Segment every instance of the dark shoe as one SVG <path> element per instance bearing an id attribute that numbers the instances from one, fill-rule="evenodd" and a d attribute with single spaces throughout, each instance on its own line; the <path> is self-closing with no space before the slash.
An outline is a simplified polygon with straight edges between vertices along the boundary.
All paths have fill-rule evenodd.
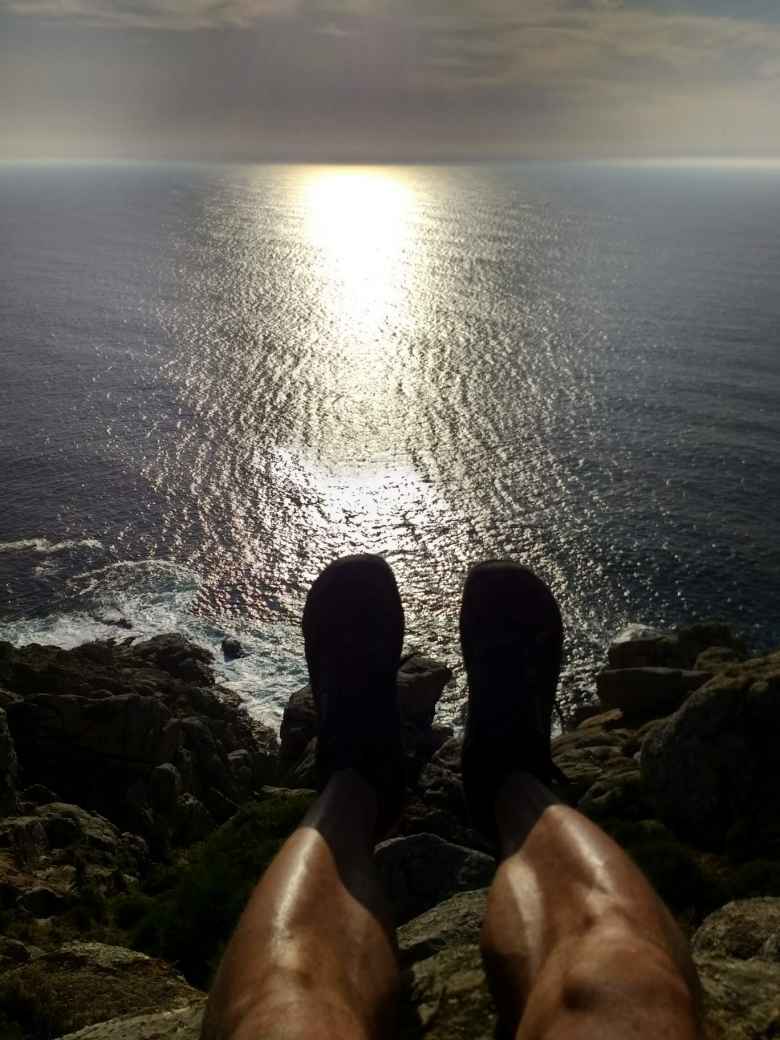
<path id="1" fill-rule="evenodd" d="M 496 839 L 495 798 L 504 780 L 515 770 L 528 771 L 546 783 L 561 775 L 552 762 L 550 747 L 551 719 L 562 654 L 562 624 L 559 610 L 550 589 L 528 569 L 509 561 L 490 561 L 473 567 L 466 578 L 460 614 L 461 645 L 469 684 L 468 711 L 462 758 L 464 792 L 474 824 L 491 839 Z"/>
<path id="2" fill-rule="evenodd" d="M 306 658 L 319 721 L 316 765 L 320 790 L 336 770 L 355 769 L 377 790 L 380 807 L 380 831 L 391 825 L 400 814 L 404 788 L 401 730 L 396 684 L 403 639 L 404 622 L 403 611 L 395 579 L 389 565 L 378 556 L 362 555 L 342 558 L 329 565 L 312 584 L 304 609 L 303 624 Z"/>

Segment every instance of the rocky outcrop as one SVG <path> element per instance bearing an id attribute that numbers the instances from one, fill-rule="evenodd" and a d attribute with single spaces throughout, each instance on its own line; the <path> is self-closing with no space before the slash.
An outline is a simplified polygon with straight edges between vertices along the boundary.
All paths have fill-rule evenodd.
<path id="1" fill-rule="evenodd" d="M 780 761 L 777 748 L 777 734 L 780 730 L 780 653 L 728 666 L 691 696 L 674 715 L 652 729 L 643 743 L 641 753 L 641 770 L 644 784 L 661 817 L 682 834 L 709 847 L 723 847 L 726 843 L 737 844 L 746 852 L 749 848 L 780 852 Z"/>
<path id="2" fill-rule="evenodd" d="M 203 831 L 205 823 L 227 819 L 239 804 L 275 776 L 277 744 L 274 732 L 251 719 L 234 693 L 216 686 L 210 666 L 211 654 L 177 636 L 162 636 L 139 643 L 93 643 L 68 651 L 34 645 L 18 649 L 0 643 L 0 679 L 16 698 L 6 710 L 24 785 L 56 791 L 59 798 L 105 815 L 120 827 L 143 835 L 160 852 Z M 2 729 L 0 725 L 0 766 L 2 761 Z"/>
<path id="3" fill-rule="evenodd" d="M 91 644 L 73 651 L 0 645 L 0 708 L 8 711 L 8 729 L 0 726 L 0 880 L 0 910 L 10 932 L 0 943 L 0 1034 L 8 1020 L 17 1033 L 87 1040 L 197 1040 L 205 997 L 201 992 L 250 888 L 312 800 L 311 784 L 316 743 L 316 713 L 307 688 L 292 696 L 285 712 L 279 770 L 274 737 L 251 722 L 233 696 L 214 682 L 208 654 L 176 636 L 141 642 Z M 768 1040 L 778 1034 L 780 857 L 775 744 L 780 654 L 746 660 L 744 647 L 725 626 L 707 623 L 666 632 L 635 631 L 612 646 L 599 686 L 604 702 L 553 741 L 553 757 L 568 779 L 556 793 L 606 828 L 640 865 L 689 933 L 702 979 L 711 1039 Z M 494 1036 L 496 1019 L 479 952 L 479 934 L 495 863 L 466 813 L 460 774 L 461 736 L 434 721 L 435 708 L 450 674 L 445 666 L 417 654 L 405 660 L 398 679 L 407 767 L 407 802 L 395 835 L 377 849 L 377 862 L 397 923 L 402 976 L 399 1035 L 410 1040 Z M 186 982 L 159 955 L 186 972 Z"/>
<path id="4" fill-rule="evenodd" d="M 126 1015 L 137 1015 L 142 1012 L 182 1011 L 203 1000 L 202 996 L 182 979 L 169 965 L 133 950 L 96 943 L 70 943 L 5 972 L 0 978 L 0 1007 L 12 1010 L 17 1021 L 35 1035 L 61 1035 Z"/>

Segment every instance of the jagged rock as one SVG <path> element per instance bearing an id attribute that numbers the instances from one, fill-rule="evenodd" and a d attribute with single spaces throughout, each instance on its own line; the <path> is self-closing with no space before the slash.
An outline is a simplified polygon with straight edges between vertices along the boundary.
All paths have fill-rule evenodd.
<path id="1" fill-rule="evenodd" d="M 90 1026 L 61 1038 L 59 1040 L 199 1040 L 200 1036 L 205 998 L 201 998 L 185 1008 L 142 1015 L 125 1016 Z"/>
<path id="2" fill-rule="evenodd" d="M 399 1030 L 400 1040 L 494 1040 L 496 1025 L 496 1015 L 494 1005 L 487 986 L 478 945 L 447 946 L 433 956 L 413 964 L 402 976 L 402 985 Z"/>
<path id="3" fill-rule="evenodd" d="M 207 686 L 214 684 L 214 678 L 210 666 L 214 657 L 209 651 L 197 646 L 179 634 L 164 634 L 136 644 L 133 648 L 134 657 L 153 663 L 156 667 L 185 682 Z"/>
<path id="4" fill-rule="evenodd" d="M 780 729 L 780 651 L 771 655 L 728 667 L 693 694 L 674 715 L 651 729 L 641 747 L 641 768 L 643 783 L 663 819 L 686 838 L 711 847 L 722 846 L 728 837 L 746 851 L 754 844 L 765 852 L 780 845 L 780 757 L 777 752 L 777 734 Z"/>
<path id="5" fill-rule="evenodd" d="M 780 898 L 763 897 L 736 901 L 730 903 L 709 915 L 695 933 L 692 943 L 693 952 L 698 955 L 746 960 L 754 958 L 780 964 Z"/>
<path id="6" fill-rule="evenodd" d="M 398 929 L 398 942 L 400 961 L 403 967 L 432 956 L 447 946 L 478 945 L 487 903 L 487 888 L 457 894 L 411 920 Z"/>
<path id="7" fill-rule="evenodd" d="M 18 767 L 17 758 L 13 740 L 7 722 L 5 711 L 0 706 L 0 815 L 7 815 L 17 812 L 19 807 L 16 786 Z"/>
<path id="8" fill-rule="evenodd" d="M 461 773 L 461 767 L 463 740 L 462 737 L 457 737 L 453 736 L 446 740 L 433 755 L 431 759 L 432 763 L 445 768 L 455 774 Z"/>
<path id="9" fill-rule="evenodd" d="M 757 959 L 742 960 L 696 955 L 695 960 L 703 990 L 707 1040 L 775 1040 L 780 1030 L 780 1003 L 777 998 L 780 991 L 780 965 Z"/>
<path id="10" fill-rule="evenodd" d="M 120 1017 L 189 1009 L 200 1004 L 202 995 L 187 984 L 169 965 L 133 950 L 91 942 L 70 944 L 5 973 L 0 984 L 4 995 L 14 997 L 14 1014 L 24 1023 L 25 1004 L 29 1003 L 29 1019 L 35 1021 L 38 1034 L 57 1036 Z"/>
<path id="11" fill-rule="evenodd" d="M 710 677 L 710 673 L 658 667 L 642 667 L 602 671 L 596 676 L 598 694 L 602 707 L 607 710 L 620 709 L 625 719 L 635 724 L 667 715 L 676 710 L 690 693 L 704 684 Z"/>
<path id="12" fill-rule="evenodd" d="M 495 862 L 490 856 L 476 850 L 453 844 L 433 834 L 415 834 L 386 841 L 377 846 L 375 857 L 378 872 L 383 882 L 397 923 L 402 924 L 429 909 L 455 893 L 484 887 L 490 883 L 495 871 Z"/>

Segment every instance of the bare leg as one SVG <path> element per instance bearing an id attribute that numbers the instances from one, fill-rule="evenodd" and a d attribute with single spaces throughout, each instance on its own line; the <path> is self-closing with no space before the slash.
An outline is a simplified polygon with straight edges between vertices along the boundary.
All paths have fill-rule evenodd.
<path id="1" fill-rule="evenodd" d="M 359 1040 L 387 1036 L 393 1025 L 398 976 L 393 928 L 373 865 L 373 846 L 377 820 L 377 799 L 373 788 L 355 771 L 343 770 L 333 774 L 324 791 L 298 829 L 289 838 L 256 887 L 226 951 L 209 998 L 202 1034 L 203 1040 Z"/>
<path id="2" fill-rule="evenodd" d="M 496 810 L 502 860 L 490 893 L 482 940 L 483 953 L 502 1016 L 518 1040 L 608 1040 L 620 1038 L 692 1040 L 700 1035 L 698 1020 L 698 979 L 684 940 L 672 918 L 639 869 L 609 837 L 576 810 L 558 803 L 548 789 L 531 774 L 515 771 L 507 779 L 497 793 Z"/>

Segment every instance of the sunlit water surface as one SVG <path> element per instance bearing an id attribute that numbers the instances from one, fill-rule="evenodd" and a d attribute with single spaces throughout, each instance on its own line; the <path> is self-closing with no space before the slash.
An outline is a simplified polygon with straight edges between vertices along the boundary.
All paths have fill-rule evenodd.
<path id="1" fill-rule="evenodd" d="M 780 639 L 775 603 L 780 577 L 780 366 L 777 331 L 780 326 L 780 173 L 774 169 L 524 164 L 473 167 L 0 166 L 0 393 L 2 397 L 0 581 L 6 592 L 0 637 L 73 644 L 96 635 L 124 637 L 110 622 L 126 617 L 139 635 L 177 628 L 214 649 L 225 632 L 238 633 L 253 655 L 220 668 L 260 714 L 277 719 L 287 693 L 305 677 L 297 624 L 307 587 L 324 564 L 340 554 L 366 550 L 385 555 L 396 571 L 407 612 L 407 643 L 445 657 L 457 669 L 458 598 L 468 564 L 493 555 L 518 557 L 548 579 L 561 603 L 567 630 L 566 698 L 583 697 L 607 639 L 629 619 L 664 624 L 712 614 L 738 622 L 759 645 Z M 457 715 L 463 677 L 447 694 L 444 717 Z"/>

